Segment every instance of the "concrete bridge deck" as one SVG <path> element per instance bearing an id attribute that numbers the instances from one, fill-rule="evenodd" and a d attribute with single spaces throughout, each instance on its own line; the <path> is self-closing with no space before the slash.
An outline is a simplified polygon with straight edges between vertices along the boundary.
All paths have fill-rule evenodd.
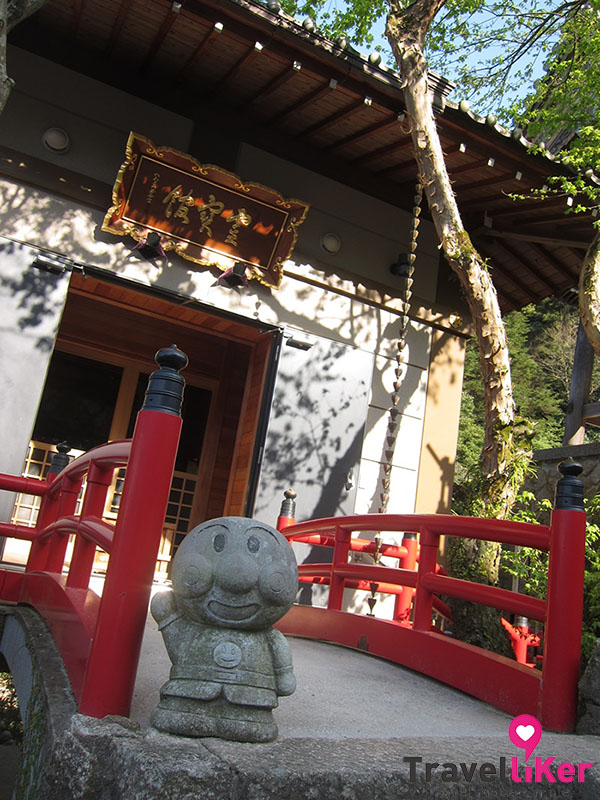
<path id="1" fill-rule="evenodd" d="M 473 698 L 425 676 L 370 655 L 332 644 L 288 636 L 292 649 L 298 690 L 291 696 L 282 698 L 274 714 L 279 730 L 279 740 L 313 738 L 334 740 L 357 739 L 380 740 L 404 736 L 415 737 L 435 735 L 446 738 L 472 735 L 505 737 L 511 717 Z M 158 701 L 160 687 L 168 677 L 171 664 L 154 620 L 148 617 L 130 716 L 144 728 L 148 727 L 150 715 Z"/>

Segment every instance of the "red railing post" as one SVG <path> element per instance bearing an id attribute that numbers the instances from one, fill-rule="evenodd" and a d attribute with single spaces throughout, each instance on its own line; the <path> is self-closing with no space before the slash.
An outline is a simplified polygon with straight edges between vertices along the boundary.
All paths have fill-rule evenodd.
<path id="1" fill-rule="evenodd" d="M 80 702 L 80 712 L 97 718 L 109 714 L 128 715 L 133 691 L 154 573 L 174 467 L 182 421 L 180 416 L 185 382 L 178 372 L 187 365 L 187 357 L 174 346 L 158 351 L 156 358 L 160 368 L 150 376 L 143 406 L 137 418 L 103 594 Z"/>
<path id="2" fill-rule="evenodd" d="M 284 499 L 282 502 L 279 516 L 277 520 L 276 529 L 281 532 L 285 528 L 290 526 L 296 523 L 296 494 L 293 489 L 289 489 L 284 492 Z"/>
<path id="3" fill-rule="evenodd" d="M 348 562 L 348 555 L 350 547 L 351 530 L 336 526 L 335 533 L 335 541 L 333 552 L 328 600 L 327 606 L 328 610 L 341 610 L 343 600 L 344 584 L 344 578 L 336 575 L 336 567 L 341 566 L 345 566 Z"/>
<path id="4" fill-rule="evenodd" d="M 571 462 L 563 462 L 558 467 L 563 477 L 557 483 L 555 506 L 551 521 L 547 601 L 547 617 L 544 635 L 544 651 L 542 677 L 541 712 L 542 725 L 550 730 L 565 732 L 573 730 L 576 720 L 581 638 L 585 552 L 586 516 L 583 503 L 583 486 L 578 477 L 582 470 L 581 465 Z"/>
<path id="5" fill-rule="evenodd" d="M 415 595 L 413 621 L 413 630 L 431 631 L 433 599 L 433 593 L 424 586 L 423 577 L 429 573 L 435 574 L 440 536 L 422 527 L 420 535 L 420 543 L 419 562 Z"/>
<path id="6" fill-rule="evenodd" d="M 416 534 L 411 532 L 405 532 L 402 541 L 402 545 L 406 548 L 407 552 L 405 556 L 399 560 L 399 567 L 408 570 L 415 570 L 417 562 L 418 544 Z M 401 593 L 395 597 L 394 620 L 399 621 L 408 621 L 410 616 L 410 611 L 415 590 L 410 587 L 403 587 Z"/>
<path id="7" fill-rule="evenodd" d="M 61 512 L 62 488 L 53 494 L 47 494 L 42 498 L 36 522 L 36 529 L 39 533 L 49 524 L 57 519 Z M 40 571 L 49 569 L 48 562 L 52 555 L 52 551 L 55 543 L 48 540 L 37 540 L 32 543 L 26 566 L 26 572 Z M 50 466 L 45 479 L 49 485 L 55 478 L 69 462 L 68 452 L 70 448 L 64 442 L 57 445 L 57 451 L 52 457 Z"/>
<path id="8" fill-rule="evenodd" d="M 82 478 L 73 479 L 67 476 L 62 481 L 58 496 L 58 504 L 54 520 L 74 515 L 82 483 Z M 48 552 L 45 569 L 49 572 L 61 573 L 64 565 L 66 552 L 69 540 L 67 535 L 53 532 L 48 543 Z"/>
<path id="9" fill-rule="evenodd" d="M 93 461 L 88 470 L 86 487 L 81 510 L 80 519 L 83 520 L 90 517 L 101 519 L 103 515 L 108 490 L 112 482 L 113 469 L 101 469 Z M 88 588 L 96 551 L 95 543 L 87 539 L 79 532 L 76 537 L 67 580 L 67 586 L 71 588 L 82 589 Z"/>

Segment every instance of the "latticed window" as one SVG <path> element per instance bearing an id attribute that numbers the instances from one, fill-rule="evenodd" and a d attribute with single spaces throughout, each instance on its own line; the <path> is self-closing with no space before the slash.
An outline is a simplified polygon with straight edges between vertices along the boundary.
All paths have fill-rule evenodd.
<path id="1" fill-rule="evenodd" d="M 31 441 L 29 445 L 22 474 L 25 477 L 44 480 L 48 472 L 52 458 L 56 450 L 53 445 L 41 442 Z M 16 497 L 11 519 L 12 523 L 33 527 L 35 526 L 40 505 L 41 497 L 20 493 Z M 82 454 L 82 450 L 71 450 L 69 455 L 76 457 Z M 78 514 L 84 487 L 82 487 L 76 511 Z"/>
<path id="2" fill-rule="evenodd" d="M 165 553 L 170 553 L 173 543 L 178 546 L 189 529 L 195 490 L 197 482 L 197 474 L 175 471 L 171 487 L 165 521 L 165 535 L 169 540 L 167 550 L 161 542 L 161 555 L 158 561 L 165 562 L 169 560 Z M 47 443 L 32 441 L 29 446 L 24 468 L 22 473 L 24 477 L 45 479 L 53 456 L 56 451 L 54 446 Z M 41 497 L 19 493 L 16 497 L 11 522 L 30 527 L 35 527 L 39 510 Z M 108 493 L 103 517 L 106 521 L 114 522 L 117 517 L 124 486 L 126 468 L 121 468 L 115 471 L 111 488 Z M 105 571 L 108 560 L 107 554 L 99 550 L 95 560 L 95 571 Z M 85 479 L 78 498 L 75 514 L 79 514 L 85 489 Z M 75 458 L 85 451 L 73 449 L 68 454 Z M 68 562 L 71 549 L 70 547 L 66 556 Z M 165 572 L 164 563 L 161 572 Z M 26 559 L 26 552 L 21 555 Z M 26 545 L 23 541 L 21 549 Z"/>

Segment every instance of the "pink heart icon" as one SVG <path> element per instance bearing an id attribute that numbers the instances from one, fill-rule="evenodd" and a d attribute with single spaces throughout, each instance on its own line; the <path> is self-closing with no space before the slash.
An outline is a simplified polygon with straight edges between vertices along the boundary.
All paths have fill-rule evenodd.
<path id="1" fill-rule="evenodd" d="M 516 735 L 526 742 L 534 735 L 535 731 L 535 727 L 532 725 L 520 725 L 516 727 Z"/>
<path id="2" fill-rule="evenodd" d="M 525 762 L 527 760 L 541 739 L 542 731 L 542 727 L 538 719 L 531 715 L 523 714 L 514 718 L 510 724 L 508 732 L 511 742 L 516 746 L 525 749 Z"/>

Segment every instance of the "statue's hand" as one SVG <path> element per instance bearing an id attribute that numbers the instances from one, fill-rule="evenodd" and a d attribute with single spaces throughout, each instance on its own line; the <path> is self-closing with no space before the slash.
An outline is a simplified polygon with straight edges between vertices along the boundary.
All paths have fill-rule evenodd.
<path id="1" fill-rule="evenodd" d="M 177 613 L 174 600 L 174 596 L 172 591 L 166 591 L 155 594 L 152 599 L 150 608 L 152 615 L 159 626 L 170 617 Z"/>
<path id="2" fill-rule="evenodd" d="M 296 688 L 296 680 L 291 667 L 290 667 L 276 675 L 277 694 L 280 696 L 287 696 L 293 694 Z"/>

